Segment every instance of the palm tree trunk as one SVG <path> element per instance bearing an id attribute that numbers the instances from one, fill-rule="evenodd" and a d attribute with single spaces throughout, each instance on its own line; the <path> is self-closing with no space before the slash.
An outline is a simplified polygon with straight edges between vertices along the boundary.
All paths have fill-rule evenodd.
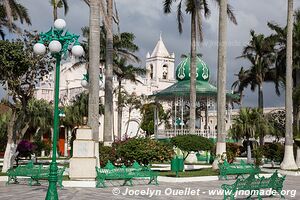
<path id="1" fill-rule="evenodd" d="M 99 166 L 99 108 L 99 76 L 100 70 L 99 70 L 100 40 L 100 21 L 99 0 L 90 0 L 90 16 L 89 21 L 90 19 L 89 25 L 90 29 L 89 40 L 89 67 L 88 71 L 89 75 L 89 89 L 88 112 L 88 124 L 92 129 L 93 134 L 93 138 L 95 142 L 95 155 L 97 159 L 97 166 Z"/>
<path id="2" fill-rule="evenodd" d="M 126 128 L 125 135 L 129 134 L 128 133 L 129 126 L 131 118 L 131 108 L 129 108 L 128 115 L 127 127 Z"/>
<path id="3" fill-rule="evenodd" d="M 258 105 L 259 109 L 263 110 L 264 107 L 263 102 L 263 88 L 262 84 L 260 84 L 258 90 Z"/>
<path id="4" fill-rule="evenodd" d="M 190 118 L 189 122 L 190 134 L 194 134 L 195 132 L 195 125 L 196 111 L 195 113 L 196 107 L 196 31 L 197 27 L 196 22 L 196 11 L 193 10 L 191 16 L 191 56 L 190 75 Z"/>
<path id="5" fill-rule="evenodd" d="M 111 145 L 113 135 L 113 122 L 114 124 L 113 117 L 114 113 L 113 108 L 113 31 L 112 27 L 113 17 L 113 0 L 107 0 L 107 11 L 108 23 L 106 29 L 107 33 L 106 40 L 106 59 L 105 80 L 105 103 L 104 130 L 104 145 Z"/>
<path id="6" fill-rule="evenodd" d="M 292 64 L 293 60 L 292 59 L 293 51 L 292 47 L 293 41 L 292 35 L 293 37 L 293 0 L 288 0 L 288 7 L 287 28 L 287 37 L 286 68 L 286 83 L 285 104 L 286 111 L 285 140 L 285 149 L 283 162 L 281 164 L 281 169 L 298 169 L 294 158 L 293 145 L 293 123 L 292 118 L 293 112 L 292 91 L 293 86 L 292 83 L 293 82 L 292 77 Z"/>
<path id="7" fill-rule="evenodd" d="M 122 103 L 121 88 L 122 84 L 121 86 L 121 79 L 119 79 L 118 82 L 118 139 L 121 140 L 122 135 L 121 131 L 122 133 Z"/>
<path id="8" fill-rule="evenodd" d="M 54 22 L 58 17 L 58 12 L 57 14 L 58 8 L 57 10 L 57 5 L 56 1 L 54 1 L 53 10 L 53 16 Z"/>
<path id="9" fill-rule="evenodd" d="M 226 138 L 225 121 L 226 87 L 226 57 L 227 53 L 226 49 L 227 43 L 227 0 L 220 0 L 219 21 L 219 34 L 218 57 L 218 71 L 217 94 L 217 136 L 216 155 L 217 155 L 221 155 L 226 152 Z M 218 169 L 218 162 L 219 156 L 216 156 L 215 160 L 212 167 L 214 169 Z"/>
<path id="10" fill-rule="evenodd" d="M 263 115 L 264 104 L 263 106 L 263 87 L 262 82 L 259 86 L 258 91 L 258 106 L 260 110 L 260 111 Z M 259 141 L 261 146 L 264 145 L 264 133 L 260 133 L 263 134 L 259 136 Z"/>

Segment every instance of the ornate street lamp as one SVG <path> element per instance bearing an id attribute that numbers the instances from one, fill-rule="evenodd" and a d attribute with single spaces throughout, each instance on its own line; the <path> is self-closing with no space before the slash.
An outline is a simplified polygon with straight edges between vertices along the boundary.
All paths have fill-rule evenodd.
<path id="1" fill-rule="evenodd" d="M 79 56 L 83 55 L 84 51 L 80 45 L 78 41 L 79 35 L 72 34 L 64 30 L 66 26 L 66 22 L 62 19 L 58 19 L 54 22 L 54 26 L 48 32 L 39 34 L 39 41 L 34 45 L 33 49 L 35 53 L 39 55 L 43 55 L 46 51 L 46 47 L 47 45 L 52 55 L 56 59 L 55 80 L 55 84 L 54 107 L 54 117 L 52 147 L 52 160 L 50 166 L 49 184 L 47 193 L 46 200 L 58 200 L 57 185 L 57 169 L 58 169 L 56 161 L 57 142 L 57 138 L 59 131 L 59 93 L 60 71 L 60 63 L 62 56 L 66 56 L 69 46 L 73 44 L 72 53 L 75 56 Z"/>

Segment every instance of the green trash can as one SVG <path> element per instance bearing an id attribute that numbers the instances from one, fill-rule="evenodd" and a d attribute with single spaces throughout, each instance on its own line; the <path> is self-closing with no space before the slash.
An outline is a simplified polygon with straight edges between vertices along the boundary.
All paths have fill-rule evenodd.
<path id="1" fill-rule="evenodd" d="M 184 169 L 184 161 L 182 157 L 179 157 L 177 156 L 171 160 L 171 170 L 172 172 L 176 172 L 176 176 L 178 177 L 178 172 L 182 172 Z"/>

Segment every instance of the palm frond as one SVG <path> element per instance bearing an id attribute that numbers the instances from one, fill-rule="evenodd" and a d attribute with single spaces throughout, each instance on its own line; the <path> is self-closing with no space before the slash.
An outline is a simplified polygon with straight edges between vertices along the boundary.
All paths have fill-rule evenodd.
<path id="1" fill-rule="evenodd" d="M 173 1 L 174 0 L 164 0 L 163 5 L 164 14 L 165 12 L 167 14 L 171 12 L 171 8 Z"/>
<path id="2" fill-rule="evenodd" d="M 64 8 L 64 13 L 66 16 L 67 12 L 68 14 L 69 8 L 67 0 L 61 0 L 62 3 Z"/>

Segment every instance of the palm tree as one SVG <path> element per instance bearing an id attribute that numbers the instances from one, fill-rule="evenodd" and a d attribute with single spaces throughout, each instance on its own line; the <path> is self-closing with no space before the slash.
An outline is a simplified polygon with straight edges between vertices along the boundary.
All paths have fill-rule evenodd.
<path id="1" fill-rule="evenodd" d="M 138 57 L 134 54 L 139 50 L 139 47 L 135 44 L 134 39 L 135 41 L 135 36 L 133 33 L 125 32 L 121 32 L 123 33 L 113 35 L 113 45 L 114 57 L 116 56 L 125 58 L 133 62 L 138 62 L 140 61 Z M 100 29 L 100 63 L 104 65 L 105 65 L 106 59 L 106 31 L 104 26 L 101 26 Z M 82 32 L 82 34 L 84 38 L 81 44 L 82 45 L 84 49 L 88 49 L 88 45 L 89 43 L 87 39 L 89 36 L 89 27 L 85 27 L 81 28 Z M 88 66 L 88 52 L 86 52 L 79 62 L 75 63 L 75 66 L 79 65 L 83 63 L 87 64 Z"/>
<path id="2" fill-rule="evenodd" d="M 278 79 L 276 79 L 276 71 L 273 66 L 275 62 L 276 56 L 274 52 L 274 47 L 275 43 L 271 39 L 267 38 L 262 34 L 257 34 L 252 30 L 250 31 L 251 39 L 248 45 L 244 47 L 242 54 L 239 58 L 247 59 L 251 64 L 250 68 L 246 70 L 241 69 L 239 75 L 238 81 L 232 85 L 233 89 L 240 91 L 244 90 L 244 89 L 250 85 L 253 92 L 258 88 L 258 108 L 263 109 L 263 84 L 265 81 L 274 82 L 276 86 L 276 93 L 279 94 Z"/>
<path id="3" fill-rule="evenodd" d="M 298 168 L 295 161 L 293 149 L 293 122 L 292 120 L 293 116 L 293 112 L 292 91 L 293 87 L 292 82 L 293 82 L 292 73 L 292 66 L 293 60 L 292 56 L 293 42 L 293 0 L 288 0 L 287 27 L 287 41 L 286 50 L 287 48 L 286 55 L 286 83 L 285 104 L 286 114 L 285 137 L 285 147 L 284 158 L 281 164 L 281 169 L 298 169 Z"/>
<path id="4" fill-rule="evenodd" d="M 196 51 L 197 31 L 201 42 L 203 40 L 202 23 L 202 12 L 205 18 L 210 17 L 210 11 L 207 0 L 180 0 L 177 7 L 177 19 L 179 32 L 182 33 L 183 30 L 182 25 L 183 21 L 182 10 L 182 3 L 186 4 L 186 13 L 191 14 L 191 53 L 190 86 L 190 120 L 189 124 L 190 128 L 190 133 L 195 133 L 196 101 Z M 164 13 L 170 13 L 172 4 L 177 0 L 164 0 Z M 236 20 L 234 16 L 230 6 L 228 6 L 227 12 L 230 19 L 236 24 Z M 221 1 L 217 0 L 215 1 L 220 5 Z"/>
<path id="5" fill-rule="evenodd" d="M 128 80 L 134 83 L 141 83 L 142 85 L 142 82 L 137 79 L 137 75 L 145 74 L 146 70 L 143 68 L 135 67 L 132 65 L 127 65 L 126 60 L 125 58 L 115 58 L 114 61 L 114 73 L 117 77 L 118 83 L 118 138 L 121 139 L 122 131 L 122 109 L 124 106 L 122 98 L 122 81 L 124 80 Z"/>
<path id="6" fill-rule="evenodd" d="M 113 0 L 107 0 L 107 17 L 108 19 L 106 29 L 106 58 L 105 79 L 105 106 L 104 127 L 104 145 L 109 145 L 110 147 L 112 140 L 113 135 L 114 137 L 114 130 L 113 123 L 114 125 L 113 115 L 114 111 L 113 106 L 113 29 L 112 25 L 113 21 Z"/>
<path id="7" fill-rule="evenodd" d="M 88 108 L 89 94 L 85 93 L 80 93 L 71 101 L 71 105 L 64 107 L 65 114 L 66 116 L 63 120 L 63 124 L 68 127 L 73 128 L 77 127 L 81 125 L 82 125 L 83 119 L 84 117 L 88 116 Z M 99 115 L 102 115 L 104 111 L 103 110 L 103 106 L 100 102 L 99 105 Z"/>
<path id="8" fill-rule="evenodd" d="M 4 32 L 3 28 L 8 28 L 9 31 L 12 32 L 20 33 L 21 31 L 19 27 L 14 23 L 14 21 L 18 21 L 22 24 L 27 23 L 25 24 L 31 25 L 31 21 L 27 10 L 22 4 L 16 2 L 16 0 L 4 0 L 0 1 L 0 34 L 3 40 L 5 35 Z"/>
<path id="9" fill-rule="evenodd" d="M 247 162 L 250 163 L 252 158 L 251 159 L 251 154 L 250 139 L 252 138 L 256 138 L 258 135 L 260 131 L 267 131 L 271 129 L 271 127 L 268 122 L 265 118 L 260 111 L 260 109 L 242 108 L 241 107 L 239 115 L 235 118 L 234 117 L 232 127 L 229 132 L 233 138 L 238 139 L 244 139 L 246 140 L 247 148 Z"/>
<path id="10" fill-rule="evenodd" d="M 275 51 L 277 55 L 276 63 L 275 65 L 277 73 L 277 77 L 280 81 L 280 82 L 283 87 L 285 86 L 286 68 L 286 54 L 287 48 L 286 50 L 287 38 L 287 27 L 281 27 L 275 23 L 268 23 L 269 28 L 275 32 L 275 33 L 270 36 L 276 43 L 276 47 Z M 293 87 L 294 93 L 297 93 L 298 88 L 300 84 L 300 9 L 295 11 L 294 17 L 293 42 Z M 299 128 L 300 119 L 297 117 L 300 113 L 300 109 L 298 101 L 293 97 L 293 108 L 294 122 Z"/>
<path id="11" fill-rule="evenodd" d="M 47 101 L 42 99 L 40 100 L 35 99 L 31 99 L 29 102 L 28 106 L 27 113 L 30 119 L 30 126 L 36 130 L 35 134 L 36 134 L 41 130 L 45 131 L 49 131 L 51 128 L 52 123 L 53 119 L 52 115 L 53 113 L 53 109 L 51 105 Z"/>
<path id="12" fill-rule="evenodd" d="M 140 119 L 133 119 L 131 118 L 131 114 L 133 110 L 137 110 L 141 109 L 142 105 L 143 96 L 138 96 L 134 93 L 133 93 L 126 97 L 126 99 L 125 104 L 128 109 L 128 119 L 126 123 L 127 123 L 125 134 L 126 136 L 128 133 L 128 131 L 130 122 L 135 122 L 139 124 L 140 123 Z M 140 124 L 138 129 L 136 135 L 138 135 L 140 127 Z"/>
<path id="13" fill-rule="evenodd" d="M 64 10 L 64 14 L 66 15 L 69 9 L 68 3 L 67 0 L 51 0 L 50 2 L 53 8 L 53 14 L 54 22 L 58 17 L 58 8 L 62 8 L 63 6 Z"/>
<path id="14" fill-rule="evenodd" d="M 217 91 L 217 136 L 216 155 L 222 155 L 226 150 L 226 138 L 225 122 L 226 96 L 226 85 L 227 67 L 226 63 L 227 51 L 227 24 L 226 13 L 228 8 L 227 4 L 227 0 L 220 0 L 219 17 L 219 30 L 218 53 L 218 58 Z M 214 162 L 212 166 L 213 169 L 218 169 L 218 157 Z"/>
<path id="15" fill-rule="evenodd" d="M 251 83 L 251 81 L 247 79 L 249 79 L 252 77 L 249 75 L 250 71 L 249 70 L 245 70 L 242 66 L 238 74 L 234 74 L 239 78 L 235 81 L 234 81 L 231 87 L 234 92 L 239 94 L 240 96 L 240 103 L 242 106 L 243 94 L 244 90 L 247 86 L 250 81 Z"/>
<path id="16" fill-rule="evenodd" d="M 84 0 L 89 5 L 90 9 L 89 26 L 89 49 L 88 53 L 89 57 L 89 84 L 88 117 L 88 124 L 92 129 L 93 134 L 93 138 L 95 141 L 95 153 L 97 160 L 97 167 L 100 164 L 99 159 L 99 150 L 98 152 L 99 146 L 99 88 L 100 90 L 99 81 L 99 75 L 100 71 L 99 67 L 100 53 L 100 11 L 99 0 Z"/>
<path id="17" fill-rule="evenodd" d="M 250 85 L 251 90 L 254 91 L 258 88 L 258 107 L 263 113 L 263 82 L 275 82 L 276 94 L 280 96 L 279 87 L 279 81 L 276 70 L 274 66 L 275 61 L 276 57 L 274 50 L 275 42 L 271 38 L 267 38 L 262 34 L 257 34 L 252 30 L 250 31 L 251 39 L 249 43 L 243 50 L 242 54 L 239 58 L 243 58 L 248 60 L 251 64 L 250 68 L 246 70 L 242 67 L 238 75 L 238 80 L 233 83 L 232 86 L 233 89 L 241 94 L 245 88 L 246 88 Z M 263 145 L 264 139 L 265 134 L 260 136 L 260 144 Z"/>

